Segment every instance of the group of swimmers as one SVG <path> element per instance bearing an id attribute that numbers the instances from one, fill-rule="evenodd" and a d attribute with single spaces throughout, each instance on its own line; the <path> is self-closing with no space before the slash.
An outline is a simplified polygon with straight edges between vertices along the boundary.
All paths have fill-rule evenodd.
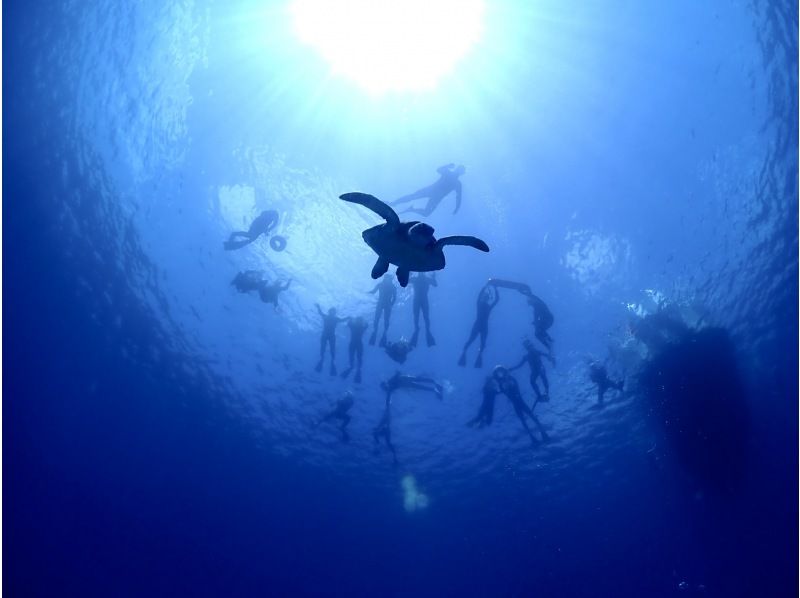
<path id="1" fill-rule="evenodd" d="M 506 395 L 534 446 L 547 439 L 547 434 L 534 412 L 538 403 L 549 401 L 549 384 L 542 358 L 555 366 L 549 330 L 554 320 L 549 308 L 526 284 L 491 278 L 479 291 L 476 303 L 476 318 L 458 360 L 458 366 L 466 366 L 468 348 L 478 339 L 479 344 L 474 366 L 481 369 L 489 330 L 489 317 L 499 301 L 501 288 L 515 290 L 524 296 L 533 311 L 534 336 L 547 351 L 540 351 L 529 338 L 523 342 L 524 352 L 519 362 L 511 367 L 497 366 L 484 381 L 481 404 L 477 415 L 468 422 L 468 426 L 481 428 L 492 423 L 495 401 L 498 394 Z M 397 291 L 391 275 L 387 272 L 369 293 L 377 296 L 369 345 L 377 344 L 397 363 L 404 363 L 409 352 L 417 346 L 420 332 L 419 318 L 423 318 L 427 347 L 437 345 L 431 330 L 428 294 L 431 287 L 439 286 L 435 274 L 417 273 L 409 279 L 413 290 L 413 310 L 414 330 L 410 340 L 389 341 L 387 337 L 392 311 L 397 299 Z M 322 321 L 319 356 L 315 369 L 319 373 L 323 369 L 326 351 L 330 354 L 329 375 L 337 375 L 335 360 L 337 325 L 346 322 L 350 332 L 348 351 L 349 365 L 341 375 L 346 379 L 355 370 L 354 381 L 360 384 L 364 350 L 363 337 L 369 325 L 363 316 L 341 317 L 333 306 L 325 312 L 317 303 L 316 310 Z M 405 375 L 398 372 L 380 384 L 385 396 L 383 413 L 372 433 L 377 446 L 383 439 L 397 463 L 396 451 L 391 439 L 391 416 L 392 394 L 401 389 L 429 392 L 439 399 L 443 399 L 443 388 L 439 383 L 428 377 Z M 424 208 L 410 207 L 404 211 L 429 216 L 449 193 L 455 192 L 456 200 L 455 214 L 461 205 L 461 183 L 459 179 L 465 172 L 465 167 L 448 164 L 438 169 L 439 178 L 435 183 L 396 200 L 390 205 L 398 205 L 420 199 L 428 199 Z M 268 282 L 261 271 L 245 271 L 238 274 L 231 283 L 241 292 L 257 291 L 262 300 L 278 308 L 278 295 L 290 287 L 291 280 Z M 247 231 L 233 232 L 225 245 L 225 249 L 237 249 L 249 244 L 262 235 L 269 235 L 278 223 L 278 214 L 271 209 L 261 213 Z M 343 441 L 349 441 L 347 427 L 351 420 L 349 412 L 354 403 L 354 394 L 349 390 L 330 410 L 314 423 L 315 427 L 324 422 L 337 420 Z M 590 379 L 598 387 L 598 403 L 602 405 L 604 394 L 611 388 L 622 390 L 622 382 L 610 381 L 604 365 L 593 363 L 590 367 Z M 524 402 L 519 386 L 512 373 L 528 364 L 529 379 L 535 399 L 530 407 Z M 287 244 L 283 237 L 273 235 L 269 245 L 278 252 Z M 531 420 L 539 432 L 540 440 L 536 438 L 527 423 L 526 418 Z M 378 339 L 381 317 L 384 322 Z"/>

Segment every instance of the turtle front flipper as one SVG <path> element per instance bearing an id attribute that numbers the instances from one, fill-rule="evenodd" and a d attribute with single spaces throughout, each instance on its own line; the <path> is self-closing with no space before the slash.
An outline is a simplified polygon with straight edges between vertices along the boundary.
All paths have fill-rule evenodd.
<path id="1" fill-rule="evenodd" d="M 398 268 L 396 272 L 396 276 L 401 287 L 405 288 L 409 281 L 410 270 L 406 269 Z"/>
<path id="2" fill-rule="evenodd" d="M 374 266 L 371 273 L 371 277 L 374 279 L 378 279 L 384 274 L 386 273 L 389 267 L 389 261 L 383 257 L 379 257 Z"/>

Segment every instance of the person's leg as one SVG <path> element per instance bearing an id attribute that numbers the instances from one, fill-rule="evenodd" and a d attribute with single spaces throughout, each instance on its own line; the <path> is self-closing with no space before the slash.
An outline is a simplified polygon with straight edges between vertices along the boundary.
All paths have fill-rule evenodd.
<path id="1" fill-rule="evenodd" d="M 475 367 L 482 367 L 482 356 L 486 345 L 486 341 L 488 333 L 488 327 L 482 326 L 480 332 L 480 342 L 479 351 L 475 363 Z"/>
<path id="2" fill-rule="evenodd" d="M 542 400 L 542 394 L 538 386 L 536 378 L 538 377 L 534 374 L 531 374 L 530 379 L 530 383 L 533 390 L 536 396 L 536 400 L 537 402 Z"/>
<path id="3" fill-rule="evenodd" d="M 427 297 L 426 297 L 421 307 L 426 329 L 426 337 L 427 343 L 429 347 L 435 345 L 435 340 L 430 330 L 430 326 L 429 303 Z"/>
<path id="4" fill-rule="evenodd" d="M 423 198 L 428 197 L 430 191 L 430 187 L 425 187 L 414 192 L 410 194 L 403 196 L 392 202 L 389 205 L 393 206 Z"/>
<path id="5" fill-rule="evenodd" d="M 331 362 L 330 371 L 330 375 L 336 375 L 335 355 L 335 351 L 336 339 L 335 332 L 332 332 L 329 339 L 330 348 Z"/>
<path id="6" fill-rule="evenodd" d="M 413 303 L 413 309 L 414 331 L 410 343 L 411 347 L 416 347 L 418 339 L 419 329 L 419 317 L 421 309 L 421 302 L 416 299 L 416 296 Z"/>
<path id="7" fill-rule="evenodd" d="M 357 367 L 355 377 L 355 382 L 361 382 L 361 374 L 363 359 L 363 344 L 359 343 L 356 347 L 356 365 Z"/>
<path id="8" fill-rule="evenodd" d="M 342 435 L 342 442 L 349 442 L 349 435 L 346 429 L 348 425 L 352 418 L 346 413 L 343 414 L 341 414 L 339 418 L 342 422 L 339 427 Z"/>
<path id="9" fill-rule="evenodd" d="M 525 406 L 521 399 L 516 401 L 512 401 L 515 412 L 525 430 L 529 436 L 533 445 L 535 446 L 539 444 L 537 440 L 532 433 L 525 419 L 525 414 L 523 408 Z"/>
<path id="10" fill-rule="evenodd" d="M 377 333 L 382 307 L 379 302 L 376 305 L 373 324 L 373 329 L 369 341 L 369 345 L 375 345 Z"/>
<path id="11" fill-rule="evenodd" d="M 321 371 L 322 365 L 323 367 L 324 356 L 327 339 L 324 333 L 322 333 L 320 341 L 320 354 L 318 363 L 315 369 L 317 372 Z"/>
<path id="12" fill-rule="evenodd" d="M 383 317 L 384 325 L 383 332 L 381 340 L 381 346 L 385 346 L 386 342 L 387 334 L 390 321 L 392 306 L 391 304 L 384 306 Z"/>
<path id="13" fill-rule="evenodd" d="M 544 390 L 544 394 L 549 397 L 549 384 L 544 367 L 543 366 L 540 370 L 540 376 L 542 380 Z"/>
<path id="14" fill-rule="evenodd" d="M 479 333 L 479 323 L 476 321 L 473 325 L 469 336 L 463 347 L 461 357 L 460 357 L 457 365 L 464 366 L 466 361 L 466 353 L 468 349 L 477 337 Z"/>

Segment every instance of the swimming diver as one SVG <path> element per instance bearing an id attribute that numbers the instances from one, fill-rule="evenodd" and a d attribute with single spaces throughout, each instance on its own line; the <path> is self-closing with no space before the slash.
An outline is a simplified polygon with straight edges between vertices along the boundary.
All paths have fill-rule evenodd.
<path id="1" fill-rule="evenodd" d="M 386 354 L 394 361 L 398 363 L 405 363 L 408 353 L 413 349 L 409 343 L 405 338 L 401 338 L 400 340 L 387 343 L 385 349 Z"/>
<path id="2" fill-rule="evenodd" d="M 288 289 L 293 279 L 290 279 L 283 285 L 277 282 L 268 285 L 267 281 L 263 281 L 258 290 L 261 300 L 266 303 L 272 303 L 277 311 L 278 307 L 278 297 L 280 293 Z"/>
<path id="3" fill-rule="evenodd" d="M 604 395 L 607 390 L 611 388 L 615 389 L 621 392 L 623 390 L 624 380 L 614 381 L 609 378 L 605 365 L 598 362 L 592 362 L 589 368 L 589 377 L 592 382 L 597 385 L 598 400 L 596 405 L 603 406 Z"/>
<path id="4" fill-rule="evenodd" d="M 439 399 L 443 399 L 443 387 L 430 378 L 418 376 L 404 375 L 398 371 L 388 380 L 381 382 L 381 387 L 386 394 L 384 411 L 381 419 L 373 432 L 375 443 L 379 444 L 381 438 L 384 438 L 388 448 L 392 451 L 394 465 L 398 463 L 395 449 L 391 442 L 391 416 L 392 394 L 396 391 L 404 388 L 432 392 Z"/>
<path id="5" fill-rule="evenodd" d="M 350 332 L 350 341 L 348 349 L 349 359 L 349 366 L 342 374 L 342 378 L 346 378 L 354 367 L 354 364 L 357 365 L 354 380 L 357 384 L 361 382 L 361 373 L 364 347 L 363 346 L 363 337 L 364 333 L 368 327 L 366 320 L 361 316 L 353 317 L 347 319 Z"/>
<path id="6" fill-rule="evenodd" d="M 478 428 L 491 424 L 493 419 L 494 407 L 496 395 L 500 392 L 498 385 L 493 375 L 488 375 L 485 380 L 482 391 L 482 401 L 477 415 L 466 424 L 471 427 L 477 426 Z"/>
<path id="7" fill-rule="evenodd" d="M 531 341 L 527 339 L 522 342 L 526 352 L 518 364 L 508 369 L 509 372 L 517 370 L 527 363 L 530 368 L 530 383 L 536 396 L 532 409 L 539 402 L 545 402 L 549 401 L 549 385 L 541 358 L 545 357 L 555 366 L 555 362 L 551 355 L 537 350 Z M 540 391 L 537 382 L 540 377 L 542 380 L 544 391 L 543 395 Z"/>
<path id="8" fill-rule="evenodd" d="M 422 273 L 417 273 L 414 277 L 410 278 L 413 288 L 413 304 L 414 326 L 414 332 L 410 341 L 411 348 L 415 348 L 417 344 L 419 331 L 419 316 L 421 311 L 423 316 L 426 330 L 427 345 L 430 347 L 435 345 L 435 340 L 430 331 L 430 323 L 428 293 L 431 286 L 438 286 L 434 272 L 430 277 Z"/>
<path id="9" fill-rule="evenodd" d="M 554 320 L 552 313 L 542 299 L 532 293 L 528 293 L 528 302 L 534 310 L 534 321 L 533 321 L 536 338 L 552 353 L 552 344 L 553 340 L 548 331 L 553 324 Z"/>
<path id="10" fill-rule="evenodd" d="M 548 440 L 548 436 L 538 419 L 533 413 L 532 409 L 527 406 L 523 400 L 519 388 L 518 383 L 510 373 L 508 369 L 502 366 L 496 366 L 493 371 L 493 376 L 499 387 L 499 389 L 510 401 L 518 417 L 535 446 L 538 442 L 532 433 L 525 420 L 525 414 L 535 423 L 541 435 L 543 441 Z"/>
<path id="11" fill-rule="evenodd" d="M 354 396 L 352 392 L 348 390 L 341 399 L 337 400 L 336 404 L 332 410 L 313 424 L 314 428 L 332 419 L 337 419 L 341 422 L 339 426 L 342 436 L 342 442 L 349 442 L 349 436 L 346 429 L 351 420 L 351 418 L 348 412 L 352 407 L 354 403 Z"/>
<path id="12" fill-rule="evenodd" d="M 263 277 L 265 272 L 257 270 L 240 271 L 230 283 L 240 292 L 245 293 L 259 290 L 265 282 Z"/>
<path id="13" fill-rule="evenodd" d="M 480 335 L 480 344 L 479 351 L 474 364 L 476 368 L 482 367 L 482 355 L 485 348 L 488 332 L 488 323 L 490 314 L 499 301 L 499 290 L 488 282 L 479 293 L 477 301 L 477 310 L 476 319 L 474 323 L 469 337 L 463 348 L 461 356 L 457 365 L 464 366 L 466 362 L 466 352 L 475 339 Z M 492 300 L 492 293 L 494 297 Z"/>
<path id="14" fill-rule="evenodd" d="M 265 210 L 253 221 L 247 231 L 235 231 L 231 233 L 228 240 L 224 244 L 224 250 L 233 250 L 241 248 L 253 242 L 262 234 L 267 234 L 277 225 L 278 219 L 278 212 L 274 210 Z"/>
<path id="15" fill-rule="evenodd" d="M 369 341 L 370 345 L 375 344 L 379 321 L 381 314 L 383 315 L 384 324 L 382 336 L 380 342 L 381 348 L 385 345 L 388 328 L 390 321 L 391 312 L 396 299 L 397 294 L 392 275 L 387 272 L 381 280 L 373 289 L 370 294 L 378 293 L 378 299 L 376 304 L 372 334 Z"/>
<path id="16" fill-rule="evenodd" d="M 330 346 L 331 362 L 330 371 L 330 375 L 336 375 L 335 358 L 335 349 L 336 339 L 335 335 L 336 327 L 339 323 L 348 320 L 337 316 L 335 308 L 330 308 L 326 315 L 321 309 L 319 304 L 315 304 L 317 310 L 323 321 L 323 328 L 320 343 L 320 359 L 314 371 L 320 372 L 323 365 L 326 344 Z"/>
<path id="17" fill-rule="evenodd" d="M 454 191 L 456 195 L 456 204 L 453 214 L 457 213 L 461 206 L 462 187 L 459 177 L 463 175 L 466 169 L 462 164 L 457 167 L 453 163 L 440 167 L 436 172 L 441 176 L 434 183 L 415 192 L 400 198 L 389 204 L 393 206 L 423 198 L 429 199 L 426 205 L 423 209 L 410 208 L 401 213 L 413 212 L 427 217 L 434 211 L 445 196 Z"/>

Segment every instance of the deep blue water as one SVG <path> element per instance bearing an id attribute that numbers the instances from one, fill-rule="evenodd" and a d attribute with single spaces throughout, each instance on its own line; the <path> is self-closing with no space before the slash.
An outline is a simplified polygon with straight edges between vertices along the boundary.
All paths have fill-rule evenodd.
<path id="1" fill-rule="evenodd" d="M 3 586 L 11 596 L 275 595 L 502 596 L 791 596 L 797 588 L 797 304 L 797 7 L 782 2 L 494 2 L 487 7 L 484 39 L 433 92 L 372 97 L 326 71 L 325 62 L 293 38 L 282 2 L 141 1 L 137 3 L 7 2 L 3 12 L 3 483 Z M 379 384 L 399 367 L 377 348 L 366 346 L 362 384 L 315 373 L 320 325 L 313 303 L 372 319 L 372 254 L 359 235 L 378 219 L 336 197 L 356 189 L 390 200 L 432 181 L 439 164 L 465 163 L 463 210 L 453 217 L 451 197 L 429 218 L 439 235 L 476 234 L 490 243 L 489 255 L 451 246 L 430 299 L 436 347 L 418 346 L 401 369 L 438 378 L 447 388 L 442 403 L 424 394 L 400 393 L 393 403 L 393 434 L 399 465 L 371 439 L 384 405 Z M 552 399 L 535 410 L 552 439 L 533 450 L 506 399 L 499 396 L 493 425 L 477 431 L 463 425 L 478 410 L 484 378 L 495 364 L 515 364 L 531 331 L 529 310 L 519 295 L 501 290 L 482 369 L 455 365 L 473 320 L 476 294 L 489 276 L 524 281 L 553 309 L 556 367 L 547 366 Z M 262 239 L 237 252 L 223 252 L 222 240 L 265 208 L 278 209 L 288 249 L 278 254 Z M 294 279 L 278 310 L 229 285 L 236 272 L 263 269 L 269 278 Z M 630 331 L 659 312 L 689 329 L 649 354 Z M 606 359 L 612 377 L 626 377 L 626 390 L 598 410 L 586 363 Z M 349 387 L 355 394 L 349 443 L 341 443 L 334 426 L 310 427 Z M 389 337 L 411 336 L 411 294 L 400 292 Z M 410 475 L 428 500 L 425 508 L 406 509 L 403 482 Z M 340 326 L 337 362 L 345 367 L 347 336 Z M 516 372 L 526 401 L 532 396 L 525 373 Z"/>

